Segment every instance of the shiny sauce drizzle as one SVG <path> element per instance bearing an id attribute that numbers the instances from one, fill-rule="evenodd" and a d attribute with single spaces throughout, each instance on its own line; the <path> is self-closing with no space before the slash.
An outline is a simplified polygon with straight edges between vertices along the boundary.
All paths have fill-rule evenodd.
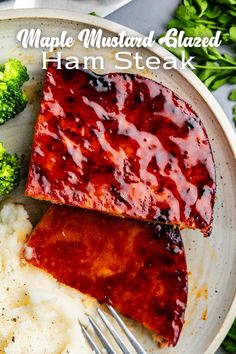
<path id="1" fill-rule="evenodd" d="M 112 217 L 105 214 L 66 206 L 55 205 L 50 207 L 34 230 L 25 248 L 24 255 L 28 262 L 48 272 L 61 282 L 84 293 L 92 296 L 101 301 L 112 305 L 124 315 L 142 324 L 159 336 L 159 340 L 172 347 L 177 343 L 183 324 L 187 298 L 187 275 L 185 253 L 179 230 L 169 225 L 161 225 L 134 220 Z"/>
<path id="2" fill-rule="evenodd" d="M 146 220 L 177 224 L 183 227 L 198 228 L 206 235 L 210 234 L 215 194 L 215 174 L 213 158 L 208 138 L 200 120 L 188 105 L 167 88 L 156 82 L 138 75 L 114 73 L 100 76 L 90 71 L 81 69 L 68 70 L 62 61 L 62 69 L 57 71 L 56 64 L 50 63 L 47 72 L 40 112 L 36 126 L 26 194 L 33 197 L 59 203 L 101 211 L 116 215 Z"/>

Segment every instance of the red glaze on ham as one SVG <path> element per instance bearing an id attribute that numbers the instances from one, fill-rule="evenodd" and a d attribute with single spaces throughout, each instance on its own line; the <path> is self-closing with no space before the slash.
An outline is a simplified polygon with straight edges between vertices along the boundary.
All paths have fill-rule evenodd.
<path id="1" fill-rule="evenodd" d="M 215 174 L 213 158 L 208 138 L 200 120 L 188 105 L 169 89 L 149 79 L 135 75 L 115 73 L 100 76 L 82 69 L 67 70 L 63 61 L 61 70 L 56 70 L 56 64 L 50 63 L 47 72 L 43 98 L 35 132 L 26 195 L 56 203 L 87 208 L 125 217 L 176 224 L 181 227 L 198 228 L 206 235 L 210 234 L 213 215 L 213 207 L 215 196 Z"/>
<path id="2" fill-rule="evenodd" d="M 177 343 L 183 324 L 187 298 L 187 275 L 185 253 L 179 230 L 169 225 L 163 225 L 113 217 L 104 214 L 66 206 L 57 206 L 50 207 L 31 235 L 24 253 L 26 260 L 32 264 L 48 272 L 61 282 L 84 293 L 92 296 L 103 302 L 110 304 L 126 316 L 142 324 L 156 334 L 163 344 L 173 346 Z"/>

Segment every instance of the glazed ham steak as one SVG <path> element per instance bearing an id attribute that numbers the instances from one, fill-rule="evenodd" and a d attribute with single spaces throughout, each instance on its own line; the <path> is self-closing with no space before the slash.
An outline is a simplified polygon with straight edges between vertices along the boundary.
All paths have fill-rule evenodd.
<path id="1" fill-rule="evenodd" d="M 68 70 L 62 61 L 62 69 L 57 71 L 56 64 L 49 63 L 39 117 L 36 125 L 26 195 L 43 200 L 100 211 L 119 216 L 179 225 L 180 227 L 199 228 L 205 236 L 210 234 L 213 215 L 213 207 L 215 196 L 215 169 L 209 141 L 202 123 L 189 106 L 169 89 L 154 81 L 136 75 L 115 73 L 99 76 L 87 70 L 79 69 Z"/>
<path id="2" fill-rule="evenodd" d="M 105 214 L 66 206 L 55 205 L 50 207 L 32 233 L 24 252 L 26 260 L 32 264 L 48 272 L 61 282 L 84 293 L 92 296 L 103 302 L 110 304 L 124 315 L 142 324 L 153 332 L 163 344 L 174 346 L 177 342 L 182 328 L 187 299 L 187 275 L 185 253 L 179 230 L 169 225 L 161 225 L 134 220 L 112 217 Z"/>

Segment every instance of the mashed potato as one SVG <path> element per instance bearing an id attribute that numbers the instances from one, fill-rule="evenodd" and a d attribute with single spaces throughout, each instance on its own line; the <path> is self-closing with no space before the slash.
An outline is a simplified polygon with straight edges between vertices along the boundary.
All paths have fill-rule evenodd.
<path id="1" fill-rule="evenodd" d="M 40 354 L 44 353 L 51 354 L 80 354 L 91 353 L 91 349 L 88 346 L 82 334 L 78 323 L 78 319 L 86 325 L 88 321 L 86 314 L 93 314 L 98 304 L 95 300 L 82 295 L 76 291 L 60 284 L 44 272 L 29 265 L 22 259 L 21 255 L 24 242 L 27 236 L 32 231 L 32 226 L 28 219 L 28 215 L 23 206 L 8 202 L 1 206 L 0 215 L 0 353 L 15 354 Z"/>

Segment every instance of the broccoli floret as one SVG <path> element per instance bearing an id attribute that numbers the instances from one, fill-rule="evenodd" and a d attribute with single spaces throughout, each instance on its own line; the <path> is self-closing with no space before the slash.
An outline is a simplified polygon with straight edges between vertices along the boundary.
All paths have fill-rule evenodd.
<path id="1" fill-rule="evenodd" d="M 27 102 L 27 96 L 23 92 L 21 88 L 24 82 L 28 80 L 29 78 L 26 67 L 22 65 L 20 61 L 16 59 L 9 59 L 5 64 L 0 66 L 0 125 L 4 124 L 8 120 L 15 117 L 19 112 L 23 111 L 26 106 Z"/>
<path id="2" fill-rule="evenodd" d="M 27 72 L 27 69 L 19 60 L 15 59 L 9 59 L 5 64 L 1 65 L 0 70 L 0 81 L 7 82 L 11 82 L 15 84 L 15 85 L 22 86 L 24 82 L 29 80 L 29 76 Z"/>
<path id="3" fill-rule="evenodd" d="M 0 82 L 0 125 L 4 124 L 6 121 L 10 119 L 15 117 L 19 112 L 23 111 L 27 103 L 27 98 L 25 94 L 19 89 L 15 89 L 15 87 L 2 82 Z"/>
<path id="4" fill-rule="evenodd" d="M 3 146 L 1 142 L 0 143 L 0 196 L 3 196 L 8 194 L 13 190 L 16 188 L 19 183 L 20 175 L 20 166 L 19 159 L 17 155 L 18 154 L 12 154 L 14 155 L 9 154 Z"/>

